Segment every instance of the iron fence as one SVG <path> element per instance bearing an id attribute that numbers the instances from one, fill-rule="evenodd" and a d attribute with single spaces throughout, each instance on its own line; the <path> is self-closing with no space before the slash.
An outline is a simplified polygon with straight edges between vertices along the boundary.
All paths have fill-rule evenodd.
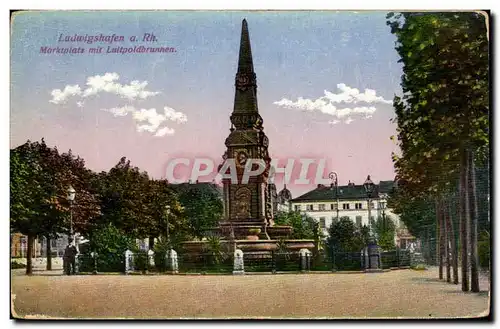
<path id="1" fill-rule="evenodd" d="M 364 269 L 365 255 L 361 252 L 349 252 L 324 250 L 312 255 L 307 254 L 306 258 L 302 260 L 297 252 L 282 252 L 274 251 L 258 253 L 244 253 L 243 258 L 245 272 L 282 272 L 317 271 L 359 271 Z M 233 253 L 224 253 L 218 254 L 209 253 L 195 254 L 181 254 L 177 256 L 179 273 L 232 273 L 234 260 Z M 125 258 L 123 254 L 79 254 L 77 264 L 79 272 L 88 273 L 125 272 Z M 133 254 L 129 261 L 129 267 L 135 272 L 165 272 L 167 265 L 165 253 L 155 253 L 152 257 L 145 252 L 141 251 Z M 380 253 L 382 268 L 384 269 L 410 266 L 410 250 L 399 250 L 385 251 Z"/>

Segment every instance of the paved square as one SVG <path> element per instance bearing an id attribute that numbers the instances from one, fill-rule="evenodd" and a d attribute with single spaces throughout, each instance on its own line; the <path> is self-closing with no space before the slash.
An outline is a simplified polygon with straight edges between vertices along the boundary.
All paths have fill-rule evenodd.
<path id="1" fill-rule="evenodd" d="M 437 269 L 425 271 L 402 270 L 383 273 L 360 274 L 301 274 L 222 276 L 164 276 L 135 276 L 113 275 L 82 276 L 36 275 L 29 277 L 17 274 L 12 274 L 12 289 L 14 310 L 18 317 L 95 318 L 152 318 L 156 319 L 175 318 L 318 318 L 410 317 L 414 318 L 479 316 L 488 314 L 488 278 L 481 277 L 481 293 L 462 293 L 459 286 L 437 280 Z"/>

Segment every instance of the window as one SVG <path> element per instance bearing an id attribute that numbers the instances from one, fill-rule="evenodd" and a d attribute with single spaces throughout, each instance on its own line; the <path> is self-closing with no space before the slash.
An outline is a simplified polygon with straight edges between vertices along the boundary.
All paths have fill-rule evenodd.
<path id="1" fill-rule="evenodd" d="M 308 211 L 312 211 L 313 209 L 313 205 L 311 204 L 309 205 L 307 205 L 307 209 Z"/>
<path id="2" fill-rule="evenodd" d="M 322 229 L 326 228 L 326 221 L 325 217 L 320 217 L 320 228 Z"/>
<path id="3" fill-rule="evenodd" d="M 330 209 L 333 210 L 337 210 L 337 204 L 330 204 Z"/>
<path id="4" fill-rule="evenodd" d="M 300 211 L 301 210 L 301 206 L 299 205 L 294 205 L 295 212 L 296 211 Z"/>
<path id="5" fill-rule="evenodd" d="M 356 216 L 356 224 L 357 226 L 361 226 L 362 224 L 362 216 Z"/>
<path id="6" fill-rule="evenodd" d="M 57 240 L 55 239 L 51 239 L 51 248 L 57 248 Z"/>
<path id="7" fill-rule="evenodd" d="M 349 210 L 349 204 L 347 203 L 345 203 L 342 205 L 344 210 Z"/>
<path id="8" fill-rule="evenodd" d="M 319 206 L 319 210 L 322 211 L 326 210 L 325 209 L 325 204 L 320 204 Z"/>
<path id="9" fill-rule="evenodd" d="M 355 203 L 355 209 L 362 209 L 362 203 Z"/>

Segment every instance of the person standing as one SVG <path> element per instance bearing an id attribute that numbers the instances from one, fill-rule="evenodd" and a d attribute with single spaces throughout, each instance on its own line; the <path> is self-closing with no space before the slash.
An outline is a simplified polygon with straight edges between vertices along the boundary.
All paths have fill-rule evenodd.
<path id="1" fill-rule="evenodd" d="M 67 275 L 76 274 L 76 260 L 77 250 L 75 246 L 72 244 L 73 240 L 69 237 L 67 246 L 65 249 L 63 259 L 63 264 L 64 270 Z"/>

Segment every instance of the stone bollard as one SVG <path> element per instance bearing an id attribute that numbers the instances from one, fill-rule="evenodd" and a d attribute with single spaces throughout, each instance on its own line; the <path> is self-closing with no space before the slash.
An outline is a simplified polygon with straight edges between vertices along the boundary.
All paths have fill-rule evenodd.
<path id="1" fill-rule="evenodd" d="M 91 252 L 91 256 L 93 260 L 93 269 L 92 274 L 96 274 L 98 273 L 97 268 L 97 256 L 98 256 L 97 252 Z"/>
<path id="2" fill-rule="evenodd" d="M 171 249 L 167 251 L 166 256 L 167 268 L 167 272 L 169 272 L 173 274 L 177 274 L 178 272 L 178 260 L 177 253 L 175 250 Z"/>
<path id="3" fill-rule="evenodd" d="M 147 254 L 148 254 L 148 265 L 151 269 L 152 268 L 155 266 L 154 259 L 154 252 L 153 250 L 149 250 Z"/>
<path id="4" fill-rule="evenodd" d="M 133 252 L 129 250 L 126 250 L 125 253 L 125 274 L 129 274 L 134 270 L 133 263 Z"/>
<path id="5" fill-rule="evenodd" d="M 75 256 L 75 270 L 74 268 L 75 274 L 77 274 L 79 273 L 79 258 L 80 254 L 78 252 Z"/>
<path id="6" fill-rule="evenodd" d="M 244 262 L 243 255 L 243 251 L 239 249 L 236 249 L 234 253 L 234 257 L 233 274 L 235 274 L 240 275 L 245 273 L 244 268 Z"/>
<path id="7" fill-rule="evenodd" d="M 299 253 L 300 259 L 300 268 L 302 272 L 309 271 L 311 266 L 312 253 L 310 250 L 303 248 L 304 249 L 300 249 Z"/>

